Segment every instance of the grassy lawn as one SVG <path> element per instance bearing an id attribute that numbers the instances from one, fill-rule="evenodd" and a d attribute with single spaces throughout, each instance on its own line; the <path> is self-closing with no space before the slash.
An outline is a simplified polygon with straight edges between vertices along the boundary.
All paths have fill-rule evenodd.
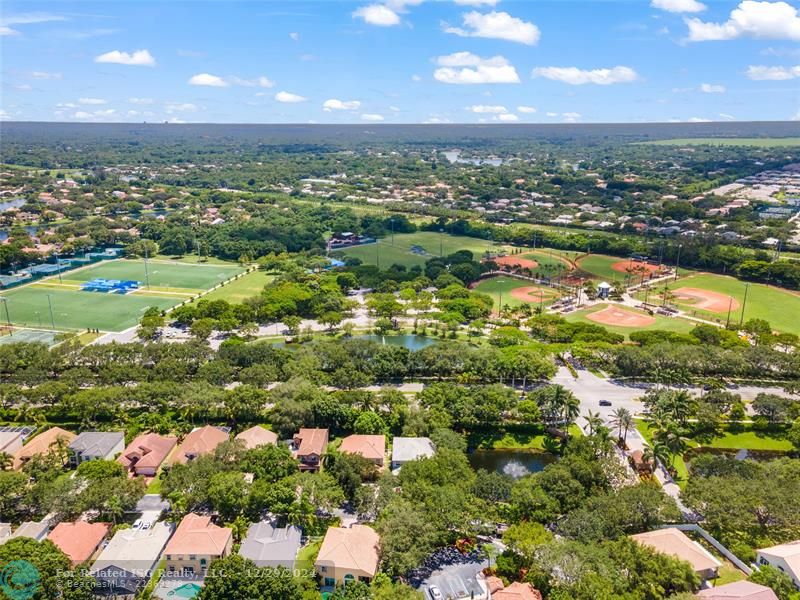
<path id="1" fill-rule="evenodd" d="M 178 256 L 160 254 L 152 257 L 152 260 L 161 261 L 165 261 L 188 264 L 213 265 L 232 267 L 239 267 L 238 263 L 233 262 L 210 256 L 206 257 L 201 257 L 194 254 L 189 254 Z"/>
<path id="2" fill-rule="evenodd" d="M 296 557 L 295 568 L 302 570 L 313 570 L 315 561 L 322 543 L 322 539 L 310 542 L 305 546 L 299 549 Z"/>
<path id="3" fill-rule="evenodd" d="M 526 302 L 511 296 L 512 289 L 534 287 L 543 289 L 546 295 L 555 294 L 551 297 L 543 298 L 542 306 L 548 306 L 558 298 L 561 294 L 556 289 L 543 286 L 537 286 L 531 282 L 504 276 L 498 276 L 482 280 L 474 287 L 475 291 L 491 296 L 493 300 L 496 309 L 504 305 L 514 306 L 518 306 Z M 538 300 L 529 302 L 530 304 L 539 305 Z"/>
<path id="4" fill-rule="evenodd" d="M 222 287 L 212 291 L 203 298 L 213 300 L 226 300 L 232 303 L 241 303 L 244 299 L 256 296 L 262 291 L 265 285 L 274 279 L 274 275 L 270 275 L 263 271 L 258 270 L 246 274 Z"/>
<path id="5" fill-rule="evenodd" d="M 800 312 L 800 295 L 781 288 L 753 283 L 749 285 L 746 306 L 744 302 L 746 283 L 733 277 L 703 273 L 683 277 L 669 286 L 671 290 L 687 287 L 703 289 L 730 296 L 739 304 L 739 308 L 732 310 L 730 319 L 734 323 L 738 323 L 742 317 L 742 310 L 744 310 L 744 321 L 753 318 L 766 319 L 777 330 L 789 333 L 800 334 L 800 322 L 796 317 Z M 723 322 L 727 319 L 727 312 L 718 313 L 692 308 L 692 303 L 676 300 L 672 300 L 681 308 L 702 317 Z M 658 302 L 658 297 L 653 294 L 659 290 L 653 290 L 650 294 L 651 301 Z"/>
<path id="6" fill-rule="evenodd" d="M 360 258 L 364 264 L 375 265 L 379 259 L 381 268 L 388 267 L 393 264 L 399 264 L 409 267 L 417 265 L 422 265 L 431 258 L 440 256 L 440 252 L 446 256 L 460 250 L 469 250 L 474 253 L 476 259 L 480 259 L 486 250 L 497 252 L 510 247 L 486 240 L 464 236 L 458 236 L 433 232 L 417 232 L 408 234 L 395 234 L 393 242 L 391 236 L 383 237 L 378 243 L 354 247 L 336 251 L 336 255 Z M 423 249 L 416 252 L 412 251 L 412 247 Z"/>
<path id="7" fill-rule="evenodd" d="M 570 269 L 573 267 L 569 261 L 574 259 L 579 253 L 574 251 L 567 251 L 548 249 L 538 249 L 518 255 L 523 258 L 528 258 L 536 261 L 542 267 L 546 267 L 549 265 L 557 266 L 562 265 Z"/>
<path id="8" fill-rule="evenodd" d="M 668 145 L 693 146 L 700 145 L 733 146 L 768 147 L 800 146 L 800 138 L 794 138 L 789 137 L 785 138 L 685 138 L 661 140 L 648 142 L 640 142 L 641 145 Z"/>
<path id="9" fill-rule="evenodd" d="M 543 451 L 547 450 L 545 442 L 548 439 L 543 429 L 537 431 L 521 432 L 507 432 L 481 433 L 475 432 L 470 435 L 470 446 L 483 450 L 515 449 L 522 450 L 536 450 Z M 570 437 L 578 437 L 582 435 L 580 427 L 576 424 L 572 424 L 569 429 Z"/>
<path id="10" fill-rule="evenodd" d="M 714 580 L 714 585 L 716 587 L 739 581 L 746 579 L 746 575 L 732 564 L 729 560 L 721 559 L 722 565 L 718 571 L 718 578 Z"/>
<path id="11" fill-rule="evenodd" d="M 162 486 L 162 481 L 159 470 L 158 476 L 152 479 L 146 489 L 146 494 L 160 494 Z"/>
<path id="12" fill-rule="evenodd" d="M 243 271 L 243 268 L 235 264 L 207 264 L 149 259 L 146 271 L 144 260 L 131 260 L 123 259 L 98 263 L 92 266 L 62 275 L 64 280 L 83 282 L 97 278 L 135 280 L 143 283 L 149 280 L 149 285 L 164 288 L 181 288 L 205 290 Z"/>
<path id="13" fill-rule="evenodd" d="M 647 330 L 662 330 L 680 333 L 689 333 L 697 324 L 684 319 L 672 317 L 666 317 L 659 315 L 653 315 L 655 323 L 644 328 L 634 327 L 627 327 L 601 324 L 588 319 L 587 315 L 603 310 L 609 306 L 608 304 L 600 304 L 564 315 L 565 320 L 573 322 L 577 321 L 590 323 L 596 325 L 600 325 L 613 332 L 618 333 L 627 337 L 630 333 L 644 329 Z M 627 311 L 647 314 L 627 306 L 623 308 Z"/>

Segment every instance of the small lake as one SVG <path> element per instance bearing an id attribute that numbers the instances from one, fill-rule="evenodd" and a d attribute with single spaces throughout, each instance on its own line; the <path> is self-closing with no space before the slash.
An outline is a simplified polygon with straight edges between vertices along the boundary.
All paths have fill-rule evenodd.
<path id="1" fill-rule="evenodd" d="M 460 158 L 460 151 L 444 151 L 443 153 L 447 159 L 451 164 L 454 163 L 471 164 L 479 166 L 484 165 L 499 166 L 503 163 L 503 159 L 497 158 Z"/>
<path id="2" fill-rule="evenodd" d="M 424 336 L 410 334 L 398 335 L 389 335 L 385 336 L 371 334 L 373 335 L 364 335 L 354 336 L 354 339 L 359 339 L 366 340 L 388 345 L 401 346 L 413 351 L 420 350 L 433 344 L 437 343 L 437 340 Z"/>
<path id="3" fill-rule="evenodd" d="M 467 455 L 471 465 L 475 470 L 482 469 L 491 472 L 496 472 L 508 475 L 515 479 L 541 471 L 548 465 L 556 462 L 556 457 L 548 453 L 509 449 L 500 449 L 496 450 L 477 450 Z"/>
<path id="4" fill-rule="evenodd" d="M 0 202 L 0 212 L 5 212 L 13 208 L 18 208 L 24 205 L 27 201 L 23 198 L 17 198 L 11 200 Z"/>

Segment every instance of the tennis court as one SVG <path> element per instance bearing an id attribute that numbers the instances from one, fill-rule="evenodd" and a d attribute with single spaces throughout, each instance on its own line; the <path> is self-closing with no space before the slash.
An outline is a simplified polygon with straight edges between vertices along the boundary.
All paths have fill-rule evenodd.
<path id="1" fill-rule="evenodd" d="M 49 346 L 54 344 L 57 333 L 52 331 L 29 329 L 19 329 L 15 328 L 9 333 L 8 329 L 4 327 L 0 336 L 0 345 L 4 344 L 21 343 L 35 343 L 33 342 L 43 343 Z"/>

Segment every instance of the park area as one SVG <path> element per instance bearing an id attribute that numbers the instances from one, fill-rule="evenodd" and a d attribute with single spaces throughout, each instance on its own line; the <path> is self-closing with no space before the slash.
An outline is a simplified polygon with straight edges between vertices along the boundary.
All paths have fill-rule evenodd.
<path id="1" fill-rule="evenodd" d="M 243 270 L 237 265 L 206 265 L 170 262 L 148 261 L 146 275 L 144 260 L 116 260 L 96 264 L 73 271 L 62 273 L 61 280 L 56 276 L 3 292 L 0 297 L 5 298 L 4 307 L 0 308 L 0 320 L 22 327 L 63 330 L 98 329 L 102 331 L 120 331 L 137 324 L 144 312 L 151 306 L 165 310 L 232 277 Z M 81 289 L 86 283 L 98 279 L 140 281 L 140 288 L 125 294 L 85 291 Z"/>
<path id="2" fill-rule="evenodd" d="M 696 323 L 683 319 L 658 315 L 650 315 L 644 311 L 628 307 L 608 304 L 598 304 L 591 307 L 566 314 L 564 318 L 568 321 L 575 322 L 584 322 L 602 326 L 611 331 L 627 336 L 632 332 L 644 330 L 662 330 L 680 333 L 687 333 L 695 327 Z"/>
<path id="3" fill-rule="evenodd" d="M 510 247 L 494 242 L 471 237 L 421 231 L 407 234 L 397 234 L 380 239 L 379 242 L 337 250 L 334 255 L 339 258 L 352 257 L 360 259 L 363 264 L 372 265 L 380 264 L 381 268 L 387 268 L 393 264 L 399 264 L 406 267 L 421 266 L 431 258 L 454 253 L 460 250 L 470 250 L 476 260 L 480 260 L 486 251 L 494 253 L 508 251 Z"/>
<path id="4" fill-rule="evenodd" d="M 755 318 L 767 320 L 775 330 L 788 333 L 800 334 L 800 322 L 797 317 L 800 313 L 800 294 L 781 288 L 753 283 L 748 284 L 733 277 L 704 273 L 681 277 L 677 282 L 670 283 L 667 301 L 692 315 L 723 323 L 727 321 L 729 307 L 731 312 L 731 323 L 736 324 Z M 662 303 L 662 287 L 657 286 L 649 292 L 651 303 Z M 745 293 L 747 289 L 747 298 L 745 304 Z M 643 298 L 643 292 L 637 296 Z"/>
<path id="5" fill-rule="evenodd" d="M 617 281 L 622 281 L 632 285 L 659 274 L 659 266 L 641 261 L 597 254 L 589 254 L 578 260 L 577 264 L 581 271 L 594 278 L 610 282 Z"/>
<path id="6" fill-rule="evenodd" d="M 506 305 L 514 307 L 524 304 L 533 304 L 547 307 L 560 297 L 559 290 L 550 287 L 535 285 L 530 282 L 505 276 L 498 276 L 484 279 L 474 285 L 474 291 L 491 296 L 496 311 Z"/>

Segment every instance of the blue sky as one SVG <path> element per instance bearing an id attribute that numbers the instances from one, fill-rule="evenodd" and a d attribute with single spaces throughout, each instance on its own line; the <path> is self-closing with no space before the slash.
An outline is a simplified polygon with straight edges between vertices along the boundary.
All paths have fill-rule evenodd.
<path id="1" fill-rule="evenodd" d="M 49 121 L 247 122 L 258 123 L 612 122 L 800 119 L 800 5 L 794 2 L 667 0 L 592 1 L 562 0 L 427 0 L 234 2 L 206 1 L 3 2 L 0 9 L 1 92 L 0 115 L 3 119 Z"/>

